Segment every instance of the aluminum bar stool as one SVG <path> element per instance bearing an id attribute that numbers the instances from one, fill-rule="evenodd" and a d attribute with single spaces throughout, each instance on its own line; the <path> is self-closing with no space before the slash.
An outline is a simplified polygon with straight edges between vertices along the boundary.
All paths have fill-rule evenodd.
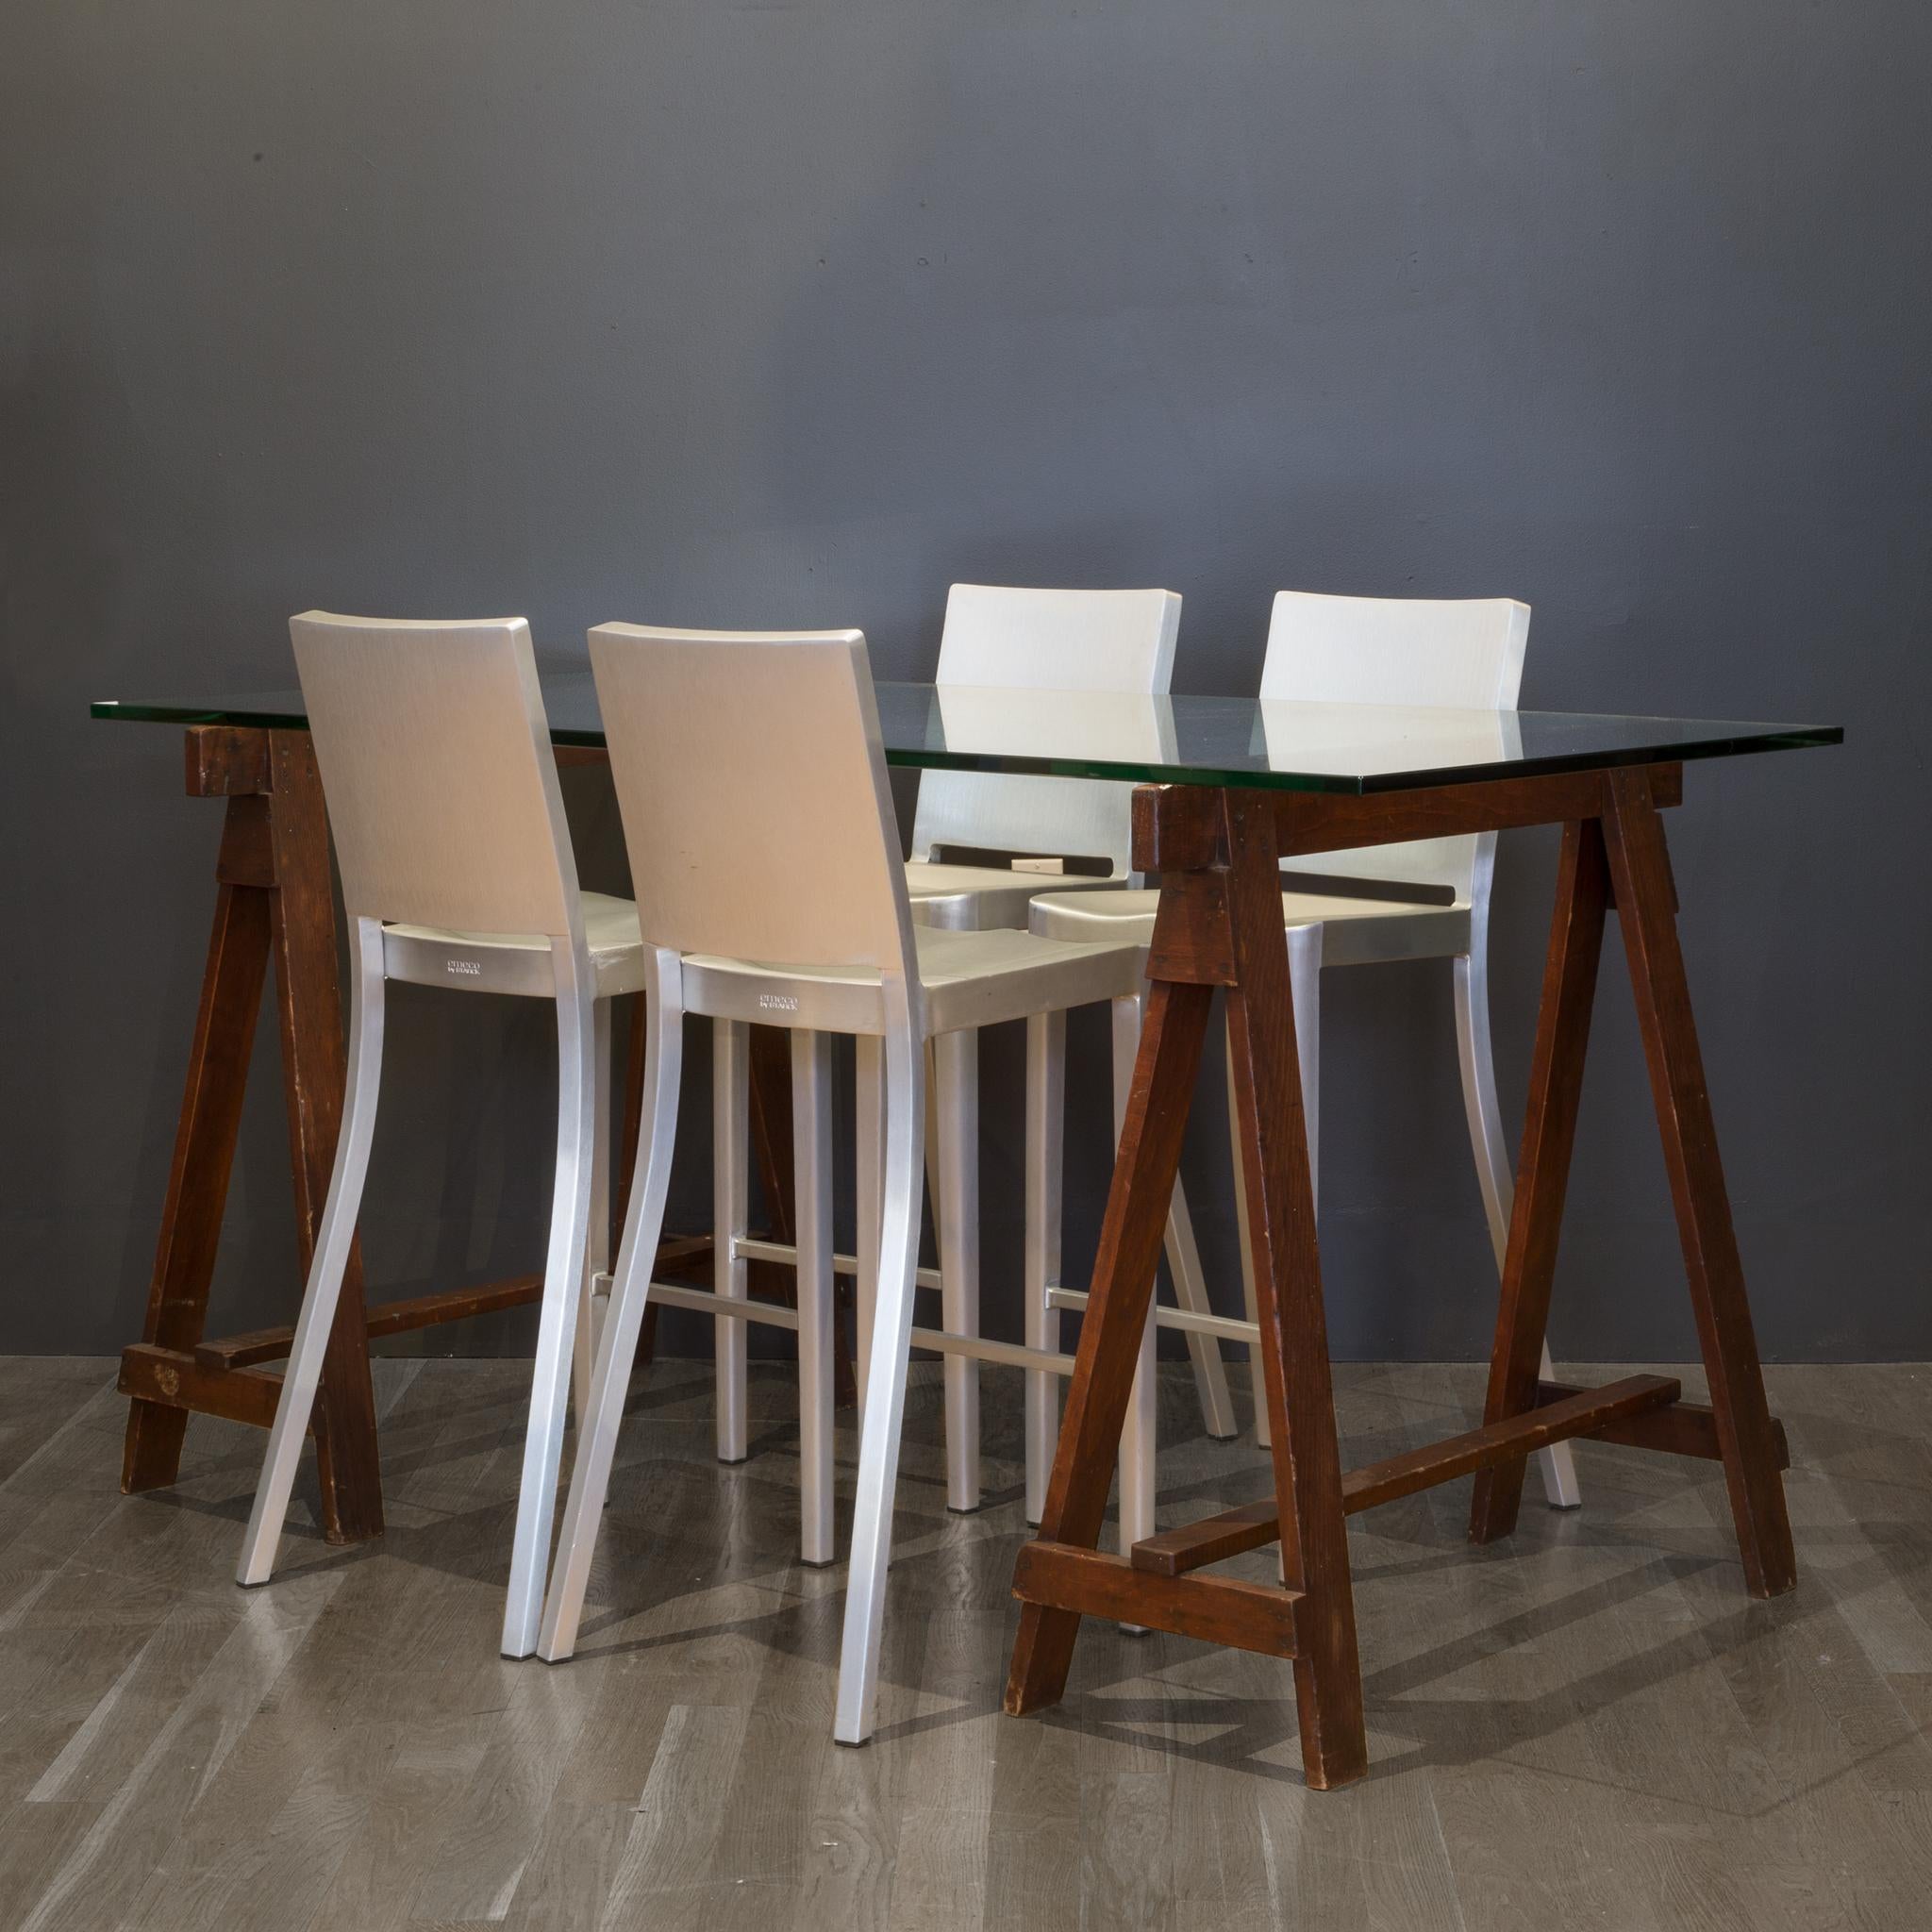
<path id="1" fill-rule="evenodd" d="M 1486 833 L 1295 858 L 1284 863 L 1291 873 L 1310 875 L 1310 888 L 1284 891 L 1283 904 L 1311 1171 L 1318 1147 L 1320 974 L 1326 968 L 1400 959 L 1448 958 L 1453 963 L 1457 1032 L 1467 1122 L 1498 1272 L 1507 1250 L 1514 1181 L 1495 1088 L 1488 992 L 1487 942 L 1496 835 Z M 1282 736 L 1280 763 L 1294 764 L 1287 735 L 1303 750 L 1323 726 L 1319 706 L 1374 704 L 1481 715 L 1513 710 L 1519 694 L 1530 616 L 1528 607 L 1509 599 L 1450 601 L 1359 598 L 1284 591 L 1274 599 L 1261 680 L 1264 729 Z M 1157 894 L 1136 891 L 1097 897 L 1056 892 L 1033 900 L 1032 930 L 1064 940 L 1151 934 Z M 1570 1508 L 1579 1502 L 1572 1447 L 1566 1441 L 1538 1453 L 1545 1491 L 1552 1506 Z M 1247 1318 L 1241 1325 L 1216 1320 L 1213 1333 L 1252 1332 L 1256 1305 L 1241 1174 L 1234 1171 Z M 1269 1444 L 1258 1350 L 1250 1348 L 1258 1442 Z M 1355 883 L 1324 893 L 1315 882 L 1325 874 Z M 1078 1307 L 1085 1297 L 1062 1291 L 1059 1305 Z M 1174 1311 L 1158 1310 L 1157 1321 L 1177 1326 Z M 1293 706 L 1268 719 L 1271 700 Z M 1546 1346 L 1542 1373 L 1554 1379 Z"/>
<path id="2" fill-rule="evenodd" d="M 1129 883 L 1129 786 L 1065 777 L 932 770 L 922 773 L 906 874 L 914 923 L 959 930 L 1001 926 L 1024 929 L 1031 895 L 1042 890 L 1097 890 Z M 1017 588 L 960 583 L 950 587 L 935 677 L 943 693 L 958 687 L 1160 695 L 1170 688 L 1182 598 L 1167 590 L 1081 590 Z"/>
<path id="3" fill-rule="evenodd" d="M 1130 884 L 1130 785 L 1077 778 L 931 770 L 922 774 L 907 876 L 913 924 L 958 931 L 1025 927 L 1031 896 L 1041 890 L 1093 891 Z M 1109 697 L 1163 695 L 1169 688 L 1182 599 L 1168 591 L 1035 589 L 958 583 L 949 591 L 937 671 L 940 707 L 951 738 L 970 739 L 976 707 L 999 708 L 1001 741 L 1011 743 L 1013 722 L 998 691 L 1031 689 L 1041 692 L 1042 751 L 1065 754 L 1069 721 L 1048 693 L 1079 692 L 1091 705 Z M 926 1162 L 940 1266 L 920 1272 L 920 1285 L 940 1292 L 943 1328 L 963 1338 L 980 1330 L 977 1032 L 944 1032 L 930 1045 Z M 944 1401 L 948 1507 L 974 1510 L 982 1498 L 978 1363 L 987 1357 L 958 1351 L 946 1357 Z M 1043 1507 L 1058 1418 L 1058 1378 L 1042 1371 L 1026 1375 L 1025 1490 L 1027 1521 L 1037 1523 Z M 1185 1200 L 1177 1191 L 1166 1232 L 1166 1254 L 1179 1307 L 1205 1317 L 1212 1310 Z M 1231 1439 L 1237 1426 L 1218 1341 L 1195 1330 L 1187 1339 L 1208 1434 Z M 858 1052 L 861 1130 L 876 1113 L 877 1041 L 861 1038 Z M 1058 1346 L 1060 1310 L 1041 1306 L 1030 1281 L 1025 1289 L 1029 1344 Z M 745 1357 L 742 1324 L 721 1325 L 719 1343 L 741 1390 Z M 734 1420 L 728 1436 L 721 1427 L 721 1457 L 743 1457 L 742 1394 L 720 1410 Z M 758 1257 L 790 1261 L 791 1248 L 760 1243 Z M 858 1353 L 861 1384 L 866 1341 L 861 1322 Z M 840 1272 L 855 1271 L 859 1257 L 840 1256 Z M 1119 738 L 1095 736 L 1116 753 Z"/>
<path id="4" fill-rule="evenodd" d="M 829 1034 L 849 1033 L 878 1045 L 885 1091 L 862 1149 L 860 1335 L 865 1339 L 862 1427 L 836 1735 L 854 1743 L 871 1734 L 895 1475 L 910 1347 L 993 1349 L 976 1338 L 913 1326 L 926 1041 L 947 1034 L 1138 993 L 1142 956 L 1132 942 L 1059 943 L 1013 929 L 958 932 L 912 926 L 863 639 L 858 631 L 799 635 L 696 633 L 607 625 L 591 632 L 591 652 L 650 963 L 646 1093 L 635 1179 L 538 1649 L 554 1661 L 574 1651 L 635 1346 L 648 1297 L 754 1321 L 774 1312 L 743 1296 L 741 1219 L 742 1030 L 752 1021 L 791 1028 L 798 1182 L 802 1555 L 810 1563 L 833 1558 Z M 724 1023 L 719 1070 L 719 1296 L 651 1283 L 675 1130 L 684 1014 Z M 997 1357 L 1024 1368 L 1068 1373 L 1071 1357 L 1009 1344 Z M 1041 1065 L 1028 1112 L 1035 1113 L 1057 1071 Z M 1029 1163 L 1029 1218 L 1041 1211 Z M 720 1407 L 734 1397 L 721 1362 Z"/>
<path id="5" fill-rule="evenodd" d="M 388 981 L 554 999 L 558 1024 L 558 1133 L 551 1226 L 502 1641 L 505 1655 L 526 1656 L 534 1647 L 548 1564 L 567 1397 L 596 1187 L 608 1002 L 645 985 L 646 960 L 631 902 L 580 891 L 525 621 L 518 619 L 459 624 L 384 622 L 310 612 L 291 620 L 291 638 L 328 807 L 355 954 L 344 1115 L 328 1195 L 237 1574 L 244 1586 L 267 1582 L 274 1565 L 360 1206 L 377 1106 Z"/>

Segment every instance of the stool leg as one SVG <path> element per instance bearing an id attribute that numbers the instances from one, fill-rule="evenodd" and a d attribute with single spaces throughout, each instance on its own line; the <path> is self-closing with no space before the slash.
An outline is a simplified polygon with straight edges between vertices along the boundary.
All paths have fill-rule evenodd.
<path id="1" fill-rule="evenodd" d="M 1024 1246 L 1025 1343 L 1030 1349 L 1058 1350 L 1060 1345 L 1060 1311 L 1047 1305 L 1048 1289 L 1060 1285 L 1064 1124 L 1065 1012 L 1030 1015 L 1027 1022 Z M 1026 1522 L 1037 1525 L 1042 1513 L 1058 1425 L 1058 1375 L 1045 1370 L 1024 1371 L 1024 1469 Z"/>
<path id="2" fill-rule="evenodd" d="M 654 980 L 644 1019 L 649 1033 L 637 1151 L 611 1300 L 602 1327 L 590 1400 L 580 1417 L 575 1461 L 539 1641 L 539 1655 L 552 1662 L 570 1657 L 575 1648 L 632 1368 L 648 1302 L 649 1278 L 661 1233 L 675 1142 L 681 1069 L 683 1024 L 680 964 L 676 953 L 659 951 L 653 956 Z"/>
<path id="3" fill-rule="evenodd" d="M 878 1663 L 895 1484 L 908 1372 L 918 1243 L 919 1188 L 924 1115 L 920 993 L 895 974 L 884 978 L 888 1091 L 885 1173 L 876 1319 L 866 1387 L 834 1733 L 838 1741 L 855 1745 L 868 1739 L 874 1728 Z"/>
<path id="4" fill-rule="evenodd" d="M 748 1028 L 744 1023 L 720 1020 L 713 1024 L 713 1230 L 714 1291 L 721 1296 L 742 1300 L 748 1293 L 747 1268 L 736 1245 L 747 1234 L 748 1198 L 747 1151 L 749 1076 Z M 746 1457 L 747 1323 L 721 1317 L 714 1322 L 716 1400 L 716 1453 L 721 1462 L 739 1462 Z"/>
<path id="5" fill-rule="evenodd" d="M 591 1061 L 593 1124 L 590 1208 L 583 1286 L 579 1299 L 573 1364 L 573 1405 L 579 1430 L 587 1414 L 604 1298 L 595 1293 L 596 1279 L 609 1272 L 611 1137 L 610 1106 L 611 1047 L 611 1001 L 598 999 L 594 1010 L 594 1041 Z"/>
<path id="6" fill-rule="evenodd" d="M 883 1041 L 878 1036 L 856 1036 L 855 1161 L 857 1200 L 855 1326 L 857 1379 L 861 1416 L 876 1305 L 885 1145 L 886 1100 Z"/>
<path id="7" fill-rule="evenodd" d="M 978 1037 L 970 1028 L 939 1035 L 932 1042 L 937 1128 L 939 1247 L 943 1326 L 951 1334 L 977 1336 L 980 1324 L 978 1143 Z M 976 1510 L 981 1497 L 979 1363 L 949 1353 L 943 1362 L 944 1409 L 948 1507 L 958 1513 Z"/>
<path id="8" fill-rule="evenodd" d="M 1119 1457 L 1119 1541 L 1124 1553 L 1155 1532 L 1157 1473 L 1156 1297 L 1150 1293 L 1121 1437 Z M 1141 1031 L 1141 1001 L 1137 995 L 1113 1001 L 1113 1089 L 1116 1141 L 1123 1131 Z"/>
<path id="9" fill-rule="evenodd" d="M 379 922 L 365 917 L 357 921 L 357 970 L 353 987 L 344 1113 L 323 1218 L 237 1573 L 238 1584 L 265 1584 L 272 1573 L 304 1438 L 307 1434 L 353 1241 L 366 1174 L 378 1101 L 385 1013 L 382 933 Z"/>
<path id="10" fill-rule="evenodd" d="M 833 1482 L 833 1327 L 834 1324 L 831 1140 L 831 1042 L 829 1034 L 800 1029 L 791 1035 L 793 1128 L 800 1437 L 801 1554 L 806 1564 L 823 1565 L 835 1560 Z"/>
<path id="11" fill-rule="evenodd" d="M 593 1118 L 594 983 L 588 956 L 567 940 L 552 941 L 558 1032 L 558 1132 L 550 1236 L 501 1648 L 506 1657 L 527 1657 L 535 1648 L 548 1573 L 578 1299 L 582 1283 L 591 1198 Z"/>

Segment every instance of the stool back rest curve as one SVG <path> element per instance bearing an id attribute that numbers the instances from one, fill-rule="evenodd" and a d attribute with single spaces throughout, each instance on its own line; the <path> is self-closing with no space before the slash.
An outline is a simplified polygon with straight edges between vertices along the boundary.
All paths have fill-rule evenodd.
<path id="1" fill-rule="evenodd" d="M 1043 691 L 1165 694 L 1170 688 L 1181 606 L 1179 594 L 1161 590 L 1083 590 L 1014 588 L 960 583 L 950 588 L 936 679 L 941 687 L 1015 687 Z M 935 847 L 961 846 L 1032 855 L 1107 858 L 1119 876 L 1130 871 L 1130 784 L 1066 777 L 926 771 L 922 775 L 911 842 L 914 858 L 930 859 Z"/>
<path id="2" fill-rule="evenodd" d="M 582 937 L 576 872 L 526 622 L 520 618 L 451 623 L 368 619 L 311 610 L 291 619 L 291 636 L 324 785 L 348 914 L 486 933 Z"/>
<path id="3" fill-rule="evenodd" d="M 1471 712 L 1514 712 L 1520 689 L 1530 618 L 1530 607 L 1510 598 L 1446 600 L 1354 597 L 1283 591 L 1274 598 L 1259 693 L 1261 699 L 1340 706 L 1370 705 Z M 1284 859 L 1291 870 L 1451 887 L 1462 904 L 1486 891 L 1496 835 L 1489 832 Z M 1510 742 L 1512 719 L 1496 723 L 1490 753 L 1502 753 Z"/>
<path id="4" fill-rule="evenodd" d="M 641 934 L 649 946 L 804 966 L 863 965 L 917 979 L 907 892 L 864 637 L 857 630 L 815 633 L 711 633 L 607 623 L 589 632 L 591 657 L 628 850 Z"/>

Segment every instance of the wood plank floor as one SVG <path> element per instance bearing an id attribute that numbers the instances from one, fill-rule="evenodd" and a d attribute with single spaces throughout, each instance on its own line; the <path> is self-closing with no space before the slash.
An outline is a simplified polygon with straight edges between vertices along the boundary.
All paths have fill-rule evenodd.
<path id="1" fill-rule="evenodd" d="M 935 1373 L 920 1370 L 909 1407 L 877 1742 L 859 1752 L 830 1744 L 841 1576 L 797 1566 L 795 1407 L 785 1370 L 755 1369 L 753 1456 L 735 1470 L 711 1461 L 709 1370 L 666 1362 L 635 1392 L 578 1658 L 557 1669 L 495 1656 L 526 1372 L 514 1363 L 379 1362 L 390 1533 L 378 1546 L 335 1553 L 318 1541 L 307 1501 L 275 1585 L 245 1593 L 229 1582 L 262 1437 L 197 1419 L 180 1488 L 132 1500 L 115 1493 L 124 1410 L 107 1362 L 0 1358 L 0 1932 L 436 1928 L 1031 1927 L 1600 1928 L 1600 1932 L 1926 1927 L 1932 1916 L 1932 1370 L 1909 1367 L 1777 1370 L 1773 1400 L 1790 1426 L 1801 1588 L 1775 1605 L 1744 1596 L 1717 1467 L 1579 1444 L 1586 1508 L 1566 1516 L 1528 1504 L 1518 1537 L 1486 1553 L 1463 1543 L 1466 1480 L 1351 1521 L 1374 1771 L 1360 1787 L 1323 1796 L 1303 1789 L 1285 1666 L 1089 1624 L 1066 1704 L 1039 1721 L 1000 1716 L 1020 1517 L 1017 1375 L 987 1371 L 990 1504 L 972 1519 L 946 1514 Z M 1399 1366 L 1338 1371 L 1347 1459 L 1365 1461 L 1471 1424 L 1482 1400 L 1479 1369 Z M 1252 1498 L 1267 1480 L 1253 1445 L 1203 1440 L 1186 1370 L 1163 1373 L 1162 1524 Z"/>

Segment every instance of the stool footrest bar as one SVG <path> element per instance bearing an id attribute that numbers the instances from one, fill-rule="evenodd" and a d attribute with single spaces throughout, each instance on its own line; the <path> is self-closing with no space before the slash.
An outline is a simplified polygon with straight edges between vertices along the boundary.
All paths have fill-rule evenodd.
<path id="1" fill-rule="evenodd" d="M 1227 1578 L 1169 1576 L 1139 1569 L 1118 1555 L 1037 1540 L 1021 1547 L 1012 1593 L 1023 1601 L 1291 1659 L 1299 1654 L 1298 1617 L 1302 1594 L 1277 1587 Z"/>
<path id="2" fill-rule="evenodd" d="M 799 1264 L 796 1244 L 757 1237 L 739 1237 L 734 1245 L 736 1256 L 751 1261 L 760 1261 L 794 1268 Z M 856 1277 L 858 1265 L 857 1256 L 836 1251 L 831 1258 L 835 1274 Z M 916 1270 L 916 1284 L 919 1288 L 937 1290 L 942 1286 L 939 1268 L 921 1266 Z"/>
<path id="3" fill-rule="evenodd" d="M 654 1278 L 649 1285 L 647 1300 L 651 1305 L 677 1307 L 712 1316 L 758 1323 L 796 1332 L 801 1323 L 796 1307 L 754 1298 L 721 1296 L 713 1291 L 662 1282 Z"/>
<path id="4" fill-rule="evenodd" d="M 1156 1304 L 1155 1317 L 1158 1328 L 1206 1335 L 1218 1339 L 1255 1346 L 1258 1341 L 1259 1331 L 1257 1323 Z M 1048 1307 L 1075 1313 L 1087 1310 L 1090 1295 L 1088 1291 L 1050 1287 L 1045 1293 Z"/>
<path id="5" fill-rule="evenodd" d="M 911 1346 L 1000 1365 L 1063 1374 L 1072 1374 L 1075 1357 L 1062 1353 L 915 1326 L 910 1335 Z M 717 1317 L 759 1323 L 796 1331 L 800 1324 L 796 1307 L 744 1298 L 720 1296 L 713 1291 L 666 1284 L 653 1279 L 648 1297 L 651 1304 L 676 1307 Z"/>

